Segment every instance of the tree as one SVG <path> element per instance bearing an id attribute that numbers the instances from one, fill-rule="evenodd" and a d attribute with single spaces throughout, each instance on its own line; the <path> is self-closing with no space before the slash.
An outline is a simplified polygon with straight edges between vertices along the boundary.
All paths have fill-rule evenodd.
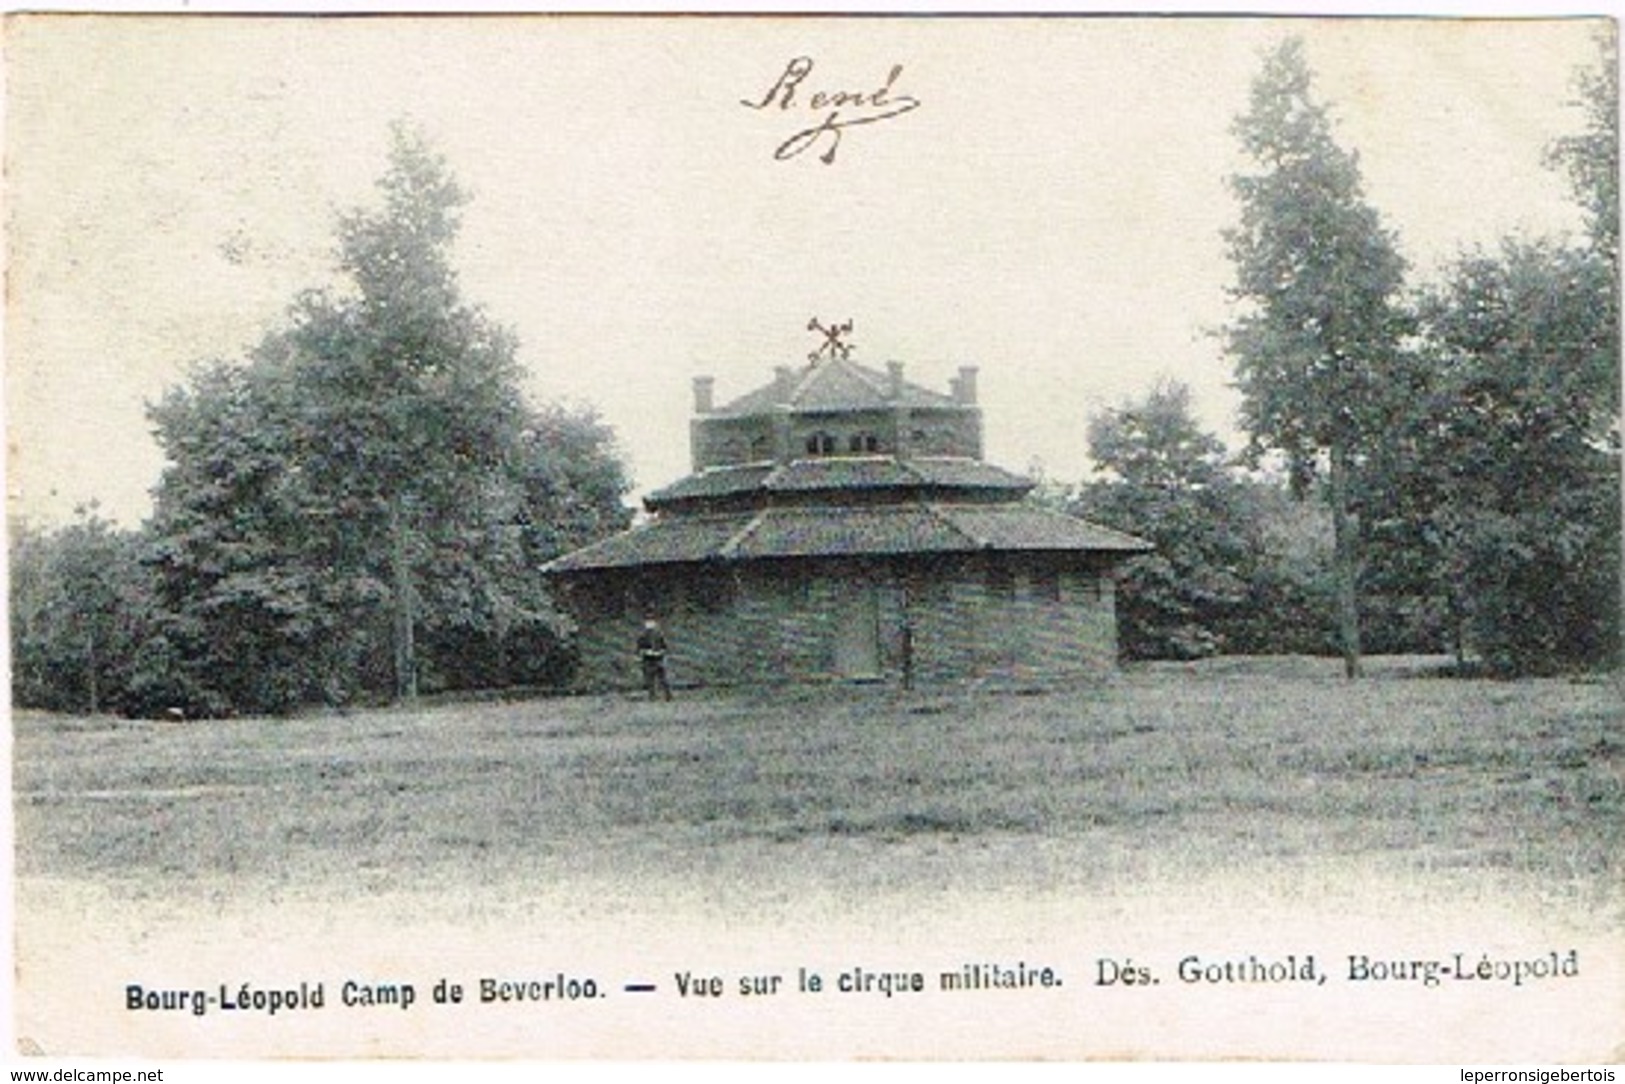
<path id="1" fill-rule="evenodd" d="M 1258 171 L 1233 176 L 1230 183 L 1241 205 L 1241 225 L 1226 232 L 1240 313 L 1226 331 L 1226 347 L 1236 362 L 1243 420 L 1254 458 L 1273 450 L 1286 455 L 1295 492 L 1306 493 L 1323 471 L 1333 524 L 1340 641 L 1348 676 L 1359 674 L 1357 471 L 1370 442 L 1384 429 L 1396 394 L 1406 320 L 1399 299 L 1405 267 L 1393 240 L 1363 196 L 1357 157 L 1336 145 L 1327 108 L 1315 101 L 1301 43 L 1291 38 L 1269 54 L 1251 92 L 1250 109 L 1233 128 Z"/>
<path id="2" fill-rule="evenodd" d="M 1619 107 L 1617 41 L 1612 23 L 1598 33 L 1599 56 L 1595 65 L 1580 72 L 1576 79 L 1579 96 L 1575 103 L 1584 113 L 1584 126 L 1581 132 L 1555 139 L 1547 150 L 1547 163 L 1568 175 L 1575 195 L 1587 217 L 1588 233 L 1595 251 L 1610 262 L 1617 260 L 1619 213 L 1618 111 Z"/>
<path id="3" fill-rule="evenodd" d="M 515 336 L 462 299 L 448 255 L 466 198 L 440 158 L 415 132 L 397 126 L 388 170 L 380 182 L 383 206 L 349 212 L 339 219 L 336 256 L 344 287 L 304 292 L 292 304 L 286 325 L 266 336 L 242 363 L 214 363 L 151 409 L 159 439 L 171 461 L 160 486 L 154 526 L 160 592 L 201 671 L 238 709 L 279 711 L 314 696 L 339 701 L 389 688 L 397 698 L 412 699 L 426 678 L 441 688 L 467 685 L 471 666 L 482 680 L 505 680 L 506 666 L 483 669 L 493 643 L 503 650 L 516 630 L 558 640 L 562 627 L 534 570 L 558 545 L 625 522 L 621 499 L 628 487 L 611 434 L 590 413 L 531 409 L 519 394 Z"/>
<path id="4" fill-rule="evenodd" d="M 1620 352 L 1619 227 L 1619 108 L 1617 23 L 1609 22 L 1596 35 L 1599 55 L 1594 65 L 1578 74 L 1579 106 L 1585 118 L 1581 132 L 1558 139 L 1548 149 L 1548 163 L 1568 173 L 1575 195 L 1586 213 L 1591 257 L 1603 266 L 1602 287 L 1595 300 L 1594 319 L 1611 337 L 1609 353 L 1617 361 Z M 1618 607 L 1625 615 L 1625 562 L 1619 562 Z M 1609 383 L 1615 419 L 1619 413 L 1617 383 Z"/>
<path id="5" fill-rule="evenodd" d="M 1247 540 L 1244 596 L 1226 611 L 1217 627 L 1227 653 L 1276 655 L 1295 654 L 1322 655 L 1337 651 L 1336 589 L 1332 566 L 1330 513 L 1323 503 L 1303 501 L 1293 495 L 1286 478 L 1270 473 L 1237 478 L 1232 484 L 1232 528 Z"/>
<path id="6" fill-rule="evenodd" d="M 353 647 L 365 626 L 365 598 L 355 598 L 358 563 L 338 553 L 332 537 L 347 525 L 318 504 L 307 486 L 312 474 L 300 449 L 312 437 L 301 416 L 296 385 L 261 367 L 217 361 L 195 373 L 190 387 L 172 389 L 149 412 L 170 461 L 158 488 L 149 559 L 158 599 L 187 670 L 203 693 L 191 708 L 213 715 L 231 710 L 283 712 L 315 694 L 338 698 L 340 689 L 324 679 L 344 669 L 331 661 Z"/>
<path id="7" fill-rule="evenodd" d="M 1124 653 L 1135 658 L 1197 658 L 1217 653 L 1223 644 L 1217 627 L 1244 596 L 1249 545 L 1234 509 L 1235 490 L 1224 462 L 1224 448 L 1217 438 L 1201 430 L 1190 413 L 1190 388 L 1178 382 L 1160 381 L 1145 397 L 1093 415 L 1087 427 L 1090 454 L 1103 478 L 1080 487 L 1071 511 L 1148 539 L 1157 549 L 1127 562 L 1122 573 L 1119 609 Z"/>
<path id="8" fill-rule="evenodd" d="M 1597 319 L 1598 299 L 1614 286 L 1610 269 L 1591 252 L 1549 242 L 1505 242 L 1498 253 L 1476 253 L 1458 260 L 1445 283 L 1428 292 L 1421 310 L 1437 376 L 1434 387 L 1415 413 L 1418 451 L 1397 487 L 1417 511 L 1413 517 L 1438 554 L 1440 575 L 1477 648 L 1495 670 L 1507 673 L 1542 672 L 1605 661 L 1615 653 L 1620 523 L 1615 333 Z"/>
<path id="9" fill-rule="evenodd" d="M 1580 75 L 1583 130 L 1549 145 L 1547 163 L 1567 173 L 1588 222 L 1586 243 L 1507 240 L 1496 250 L 1471 252 L 1459 258 L 1419 300 L 1426 381 L 1412 392 L 1375 464 L 1383 481 L 1376 528 L 1416 575 L 1429 578 L 1447 603 L 1463 663 L 1472 647 L 1493 670 L 1511 675 L 1602 663 L 1616 654 L 1619 619 L 1619 454 L 1616 71 L 1611 33 L 1603 38 L 1600 64 Z"/>
<path id="10" fill-rule="evenodd" d="M 150 584 L 141 562 L 142 540 L 138 533 L 121 530 L 100 516 L 94 504 L 77 510 L 74 522 L 50 533 L 14 524 L 10 536 L 12 691 L 14 702 L 22 706 L 90 714 L 133 708 L 132 686 L 150 687 L 152 675 L 150 664 L 163 648 L 153 629 Z"/>

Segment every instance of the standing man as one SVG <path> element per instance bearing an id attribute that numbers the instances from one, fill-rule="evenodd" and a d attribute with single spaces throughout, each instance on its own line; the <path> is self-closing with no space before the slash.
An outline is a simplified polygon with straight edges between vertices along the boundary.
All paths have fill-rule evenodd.
<path id="1" fill-rule="evenodd" d="M 637 641 L 637 648 L 641 663 L 645 687 L 651 700 L 655 698 L 657 687 L 663 694 L 665 700 L 670 701 L 672 696 L 665 669 L 665 659 L 668 648 L 666 640 L 657 621 L 650 617 L 645 622 Z"/>

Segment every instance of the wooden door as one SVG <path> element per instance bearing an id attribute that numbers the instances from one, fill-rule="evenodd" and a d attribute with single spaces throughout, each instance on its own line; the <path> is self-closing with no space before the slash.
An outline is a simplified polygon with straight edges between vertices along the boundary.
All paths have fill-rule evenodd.
<path id="1" fill-rule="evenodd" d="M 874 680 L 881 677 L 878 594 L 874 585 L 863 581 L 841 583 L 837 590 L 837 603 L 833 615 L 835 622 L 835 668 L 838 675 L 851 680 Z"/>

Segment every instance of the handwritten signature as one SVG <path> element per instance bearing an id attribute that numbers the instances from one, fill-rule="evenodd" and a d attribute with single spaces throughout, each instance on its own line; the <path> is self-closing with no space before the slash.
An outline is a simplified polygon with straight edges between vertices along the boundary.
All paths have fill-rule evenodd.
<path id="1" fill-rule="evenodd" d="M 806 107 L 815 113 L 829 112 L 820 122 L 790 136 L 775 150 L 775 160 L 789 160 L 827 141 L 829 146 L 819 157 L 826 165 L 834 162 L 844 131 L 849 128 L 876 123 L 901 116 L 920 107 L 921 101 L 908 94 L 894 94 L 894 86 L 904 70 L 901 64 L 892 67 L 883 85 L 874 91 L 860 92 L 843 90 L 814 92 L 805 100 Z M 810 57 L 796 57 L 789 62 L 777 80 L 757 102 L 742 98 L 740 104 L 757 111 L 767 111 L 776 107 L 786 113 L 798 107 L 797 90 L 812 72 L 815 63 Z"/>

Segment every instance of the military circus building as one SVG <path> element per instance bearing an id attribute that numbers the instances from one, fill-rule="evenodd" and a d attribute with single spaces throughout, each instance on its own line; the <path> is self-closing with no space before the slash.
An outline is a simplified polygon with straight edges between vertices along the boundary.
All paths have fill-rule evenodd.
<path id="1" fill-rule="evenodd" d="M 1034 482 L 984 461 L 975 367 L 962 367 L 945 395 L 908 382 L 896 361 L 883 372 L 855 363 L 839 335 L 849 324 L 834 328 L 808 364 L 779 368 L 773 382 L 723 405 L 715 404 L 713 378 L 695 377 L 691 446 L 694 473 L 646 497 L 647 522 L 549 562 L 545 569 L 578 625 L 579 685 L 628 688 L 641 680 L 633 645 L 645 618 L 660 620 L 670 646 L 668 669 L 675 685 L 718 685 L 827 680 L 947 682 L 968 679 L 1044 680 L 1106 672 L 1115 665 L 1117 647 L 1113 571 L 1122 559 L 1150 548 L 1138 539 L 1029 502 Z"/>

